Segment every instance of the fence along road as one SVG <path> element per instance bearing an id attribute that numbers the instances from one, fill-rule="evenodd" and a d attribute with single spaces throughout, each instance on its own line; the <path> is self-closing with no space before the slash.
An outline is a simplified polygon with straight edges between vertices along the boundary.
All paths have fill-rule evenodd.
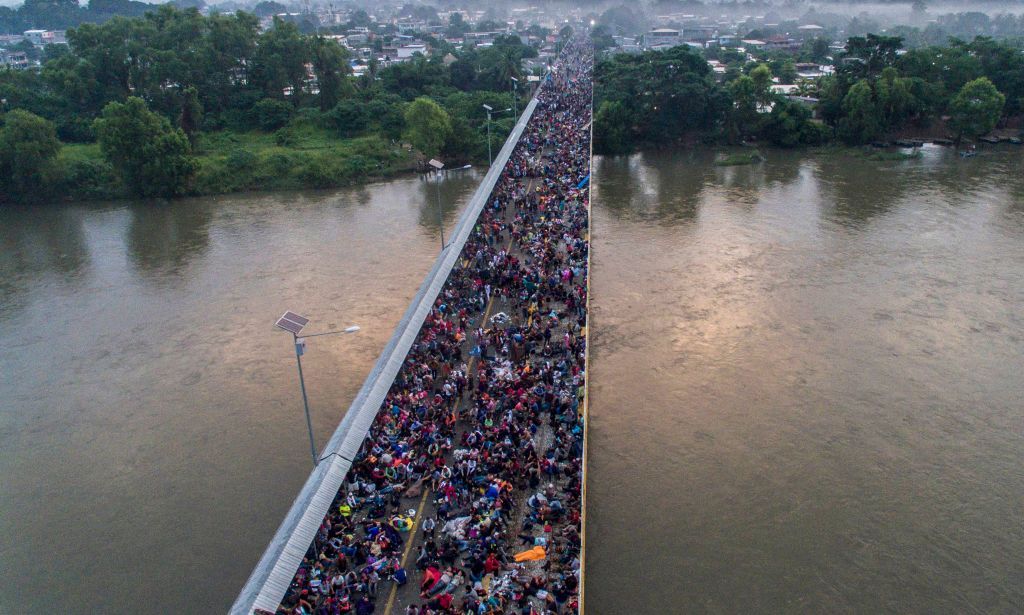
<path id="1" fill-rule="evenodd" d="M 320 454 L 320 462 L 312 472 L 230 610 L 231 614 L 248 615 L 255 610 L 276 611 L 332 503 L 384 400 L 437 297 L 442 289 L 494 188 L 536 108 L 538 101 L 535 95 L 527 106 L 457 224 L 451 241 L 436 261 L 340 424 Z"/>

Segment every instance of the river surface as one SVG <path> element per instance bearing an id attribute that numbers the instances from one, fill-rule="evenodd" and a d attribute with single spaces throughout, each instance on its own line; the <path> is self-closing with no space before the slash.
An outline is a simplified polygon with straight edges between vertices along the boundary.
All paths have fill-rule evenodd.
<path id="1" fill-rule="evenodd" d="M 1020 613 L 1024 608 L 1024 152 L 1006 146 L 965 161 L 931 146 L 920 160 L 881 163 L 844 155 L 768 153 L 768 163 L 745 167 L 715 167 L 706 154 L 644 155 L 596 161 L 593 273 L 587 599 L 588 613 L 777 613 L 781 612 Z"/>
<path id="2" fill-rule="evenodd" d="M 350 190 L 297 194 L 241 195 L 157 204 L 121 204 L 0 209 L 0 609 L 0 613 L 219 613 L 231 604 L 309 473 L 311 461 L 291 338 L 272 324 L 287 309 L 310 317 L 309 333 L 360 324 L 359 334 L 310 339 L 303 362 L 318 446 L 325 444 L 383 348 L 437 255 L 439 242 L 435 187 L 415 176 Z M 446 225 L 450 228 L 483 175 L 452 172 L 441 187 Z"/>
<path id="3" fill-rule="evenodd" d="M 1002 612 L 1024 610 L 1024 189 L 1020 149 L 964 160 L 931 148 L 921 160 L 882 164 L 834 154 L 770 154 L 768 163 L 750 167 L 715 167 L 708 154 L 646 155 L 595 161 L 592 386 L 587 575 L 588 613 L 745 612 Z M 358 335 L 310 339 L 304 364 L 318 445 L 326 442 L 436 257 L 439 239 L 433 186 L 413 177 L 356 189 L 316 193 L 234 196 L 155 204 L 33 207 L 0 211 L 0 612 L 222 613 L 231 603 L 308 474 L 310 459 L 290 338 L 271 324 L 286 308 L 307 315 L 316 331 L 360 324 Z M 449 229 L 481 177 L 453 174 L 441 187 Z"/>

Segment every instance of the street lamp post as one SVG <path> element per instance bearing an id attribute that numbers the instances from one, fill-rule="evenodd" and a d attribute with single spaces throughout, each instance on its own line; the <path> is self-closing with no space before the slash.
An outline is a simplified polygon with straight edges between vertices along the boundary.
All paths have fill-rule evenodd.
<path id="1" fill-rule="evenodd" d="M 487 140 L 488 150 L 489 168 L 492 164 L 491 139 L 491 116 L 493 109 L 490 105 L 484 104 L 483 107 L 486 111 L 487 115 Z"/>
<path id="2" fill-rule="evenodd" d="M 311 454 L 314 467 L 318 465 L 319 457 L 316 449 L 307 394 L 301 360 L 306 344 L 306 338 L 338 334 L 353 334 L 361 329 L 357 326 L 351 326 L 343 330 L 311 334 L 298 337 L 310 320 L 288 310 L 274 325 L 293 334 L 293 339 L 296 356 L 300 385 L 303 401 Z"/>
<path id="3" fill-rule="evenodd" d="M 517 95 L 517 91 L 518 79 L 514 77 L 511 77 L 511 88 L 513 100 L 513 104 L 514 116 L 518 119 Z"/>
<path id="4" fill-rule="evenodd" d="M 445 247 L 444 228 L 440 194 L 440 181 L 441 171 L 444 167 L 444 163 L 435 159 L 431 159 L 429 163 L 435 170 L 436 176 L 436 180 L 435 184 L 436 188 L 438 216 L 441 242 L 441 251 L 443 251 Z"/>
<path id="5" fill-rule="evenodd" d="M 487 141 L 488 145 L 489 167 L 493 164 L 491 144 L 491 125 L 493 109 L 491 106 L 484 104 L 483 107 L 486 111 L 487 115 L 487 126 L 488 134 Z M 495 113 L 502 113 L 512 111 L 512 108 L 508 108 Z"/>
<path id="6" fill-rule="evenodd" d="M 305 348 L 305 338 L 299 338 L 293 332 L 293 339 L 297 363 L 299 379 L 303 402 L 312 459 L 315 468 L 318 464 L 318 457 L 313 432 L 307 394 L 302 367 L 301 358 Z"/>

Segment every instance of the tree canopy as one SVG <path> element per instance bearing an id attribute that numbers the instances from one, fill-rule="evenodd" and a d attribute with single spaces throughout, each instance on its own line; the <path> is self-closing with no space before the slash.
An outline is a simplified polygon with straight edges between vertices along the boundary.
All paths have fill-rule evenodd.
<path id="1" fill-rule="evenodd" d="M 985 77 L 980 77 L 965 84 L 953 99 L 950 106 L 951 119 L 950 124 L 957 133 L 958 140 L 964 136 L 974 137 L 986 134 L 993 129 L 1001 116 L 1006 97 L 999 92 L 990 80 Z"/>
<path id="2" fill-rule="evenodd" d="M 406 137 L 414 147 L 428 157 L 435 157 L 439 155 L 442 148 L 452 131 L 452 121 L 448 114 L 435 102 L 429 98 L 421 97 L 414 100 L 407 108 L 404 115 L 406 126 Z"/>
<path id="3" fill-rule="evenodd" d="M 172 127 L 167 119 L 149 110 L 142 99 L 130 96 L 125 103 L 111 102 L 104 109 L 95 127 L 103 153 L 118 172 L 128 188 L 137 196 L 173 196 L 184 192 L 187 182 L 196 169 L 196 164 L 190 153 L 189 142 L 183 131 Z"/>
<path id="4" fill-rule="evenodd" d="M 3 125 L 0 129 L 0 183 L 4 197 L 27 197 L 42 184 L 44 172 L 47 166 L 56 156 L 61 146 L 52 123 L 27 111 L 15 110 L 3 115 Z"/>

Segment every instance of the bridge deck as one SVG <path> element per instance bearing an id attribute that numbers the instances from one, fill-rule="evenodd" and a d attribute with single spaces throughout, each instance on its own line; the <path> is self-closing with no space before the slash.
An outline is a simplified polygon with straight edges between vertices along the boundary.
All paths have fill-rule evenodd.
<path id="1" fill-rule="evenodd" d="M 441 255 L 334 436 L 324 450 L 323 456 L 233 607 L 232 612 L 274 611 L 295 612 L 295 607 L 339 604 L 342 594 L 372 597 L 385 612 L 404 612 L 407 606 L 428 601 L 418 593 L 422 575 L 413 562 L 458 575 L 457 560 L 477 582 L 433 588 L 435 602 L 449 595 L 464 600 L 498 599 L 558 604 L 550 598 L 552 578 L 558 576 L 559 600 L 578 587 L 578 567 L 581 432 L 575 388 L 585 376 L 585 339 L 575 339 L 585 328 L 588 257 L 586 244 L 559 242 L 559 232 L 579 232 L 562 221 L 583 218 L 584 233 L 589 224 L 586 192 L 570 189 L 589 172 L 589 55 L 579 46 L 545 87 L 551 88 L 542 118 L 533 117 L 539 100 L 531 101 L 457 227 L 451 244 Z M 510 438 L 536 451 L 523 459 L 537 465 L 532 482 L 521 476 L 486 475 L 475 496 L 472 483 L 461 484 L 457 494 L 407 455 L 410 475 L 404 481 L 373 477 L 381 492 L 405 490 L 403 497 L 370 496 L 371 487 L 360 482 L 382 453 L 366 435 L 381 422 L 382 405 L 427 321 L 437 324 L 436 298 L 452 299 L 442 292 L 454 268 L 482 270 L 463 249 L 471 239 L 476 251 L 493 257 L 498 248 L 479 249 L 480 229 L 474 229 L 496 185 L 507 194 L 523 187 L 522 180 L 510 182 L 502 172 L 524 162 L 512 154 L 520 140 L 536 139 L 542 123 L 555 148 L 529 162 L 537 177 L 526 180 L 530 198 L 512 198 L 500 216 L 491 216 L 500 242 L 536 280 L 508 276 L 490 289 L 494 293 L 482 313 L 469 317 L 474 327 L 490 329 L 484 337 L 506 346 L 485 351 L 485 358 L 471 357 L 466 370 L 470 386 L 451 404 L 427 404 L 430 418 L 455 408 L 459 417 L 446 433 L 455 444 L 436 455 L 437 467 L 457 468 L 452 448 L 464 446 L 463 435 Z M 500 568 L 481 578 L 469 565 L 474 547 L 446 532 L 440 550 L 421 529 L 423 519 L 475 512 L 480 516 L 472 525 L 494 534 L 479 542 L 501 559 Z M 399 565 L 408 572 L 409 582 L 401 587 L 389 581 L 360 585 L 355 574 L 342 579 L 335 557 L 342 550 L 340 535 L 358 532 L 367 545 L 366 531 L 391 536 L 408 521 L 399 512 L 414 509 L 410 539 L 382 540 L 381 554 L 354 552 L 342 567 L 357 570 L 366 582 L 393 571 Z M 563 394 L 548 423 L 539 417 L 537 402 L 551 399 L 522 392 L 500 399 L 497 408 L 486 406 L 484 392 L 503 369 L 518 381 Z M 516 566 L 511 560 L 516 545 L 547 537 L 548 555 L 543 561 Z M 565 76 L 570 72 L 580 79 L 573 87 L 585 86 L 588 105 L 576 111 L 586 117 L 567 117 L 566 104 L 553 99 L 572 97 Z M 540 478 L 559 484 L 545 496 L 568 509 L 564 514 L 547 506 L 526 504 Z M 559 279 L 558 265 L 582 270 L 582 285 Z M 337 509 L 348 494 L 357 505 L 351 517 L 341 517 Z M 421 475 L 439 489 L 410 497 Z M 478 339 L 468 334 L 457 355 L 468 358 Z M 481 463 L 493 463 L 486 455 L 505 446 L 491 441 L 482 451 Z M 492 482 L 500 495 L 474 502 Z M 520 341 L 507 348 L 515 334 L 528 337 L 524 352 Z M 534 404 L 529 409 L 509 406 L 518 399 Z M 542 327 L 552 341 L 537 344 Z M 490 319 L 500 311 L 509 317 L 495 322 Z M 420 433 L 399 432 L 416 442 Z M 345 480 L 355 462 L 360 472 Z M 438 393 L 442 377 L 428 391 Z M 531 574 L 548 577 L 530 583 Z M 499 431 L 490 421 L 504 420 Z M 554 473 L 544 478 L 540 467 Z M 520 434 L 528 424 L 534 432 Z M 488 390 L 499 400 L 497 388 Z M 505 529 L 500 538 L 494 527 Z M 564 333 L 569 339 L 559 348 Z"/>

